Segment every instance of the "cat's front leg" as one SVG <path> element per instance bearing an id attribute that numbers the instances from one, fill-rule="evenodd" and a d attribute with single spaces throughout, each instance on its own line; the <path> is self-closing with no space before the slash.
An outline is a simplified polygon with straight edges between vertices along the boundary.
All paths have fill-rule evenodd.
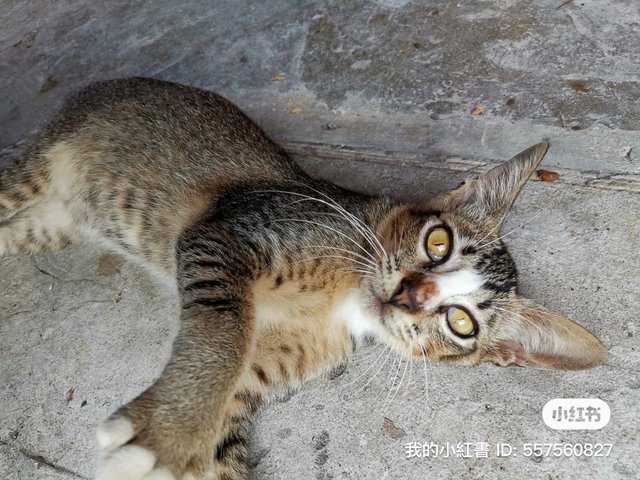
<path id="1" fill-rule="evenodd" d="M 224 439 L 228 425 L 225 420 L 233 410 L 235 386 L 250 353 L 254 332 L 253 309 L 246 287 L 247 283 L 238 267 L 237 257 L 230 252 L 220 251 L 213 259 L 209 251 L 205 258 L 186 254 L 179 258 L 179 281 L 183 306 L 180 331 L 174 343 L 172 357 L 160 378 L 152 387 L 119 411 L 98 430 L 98 440 L 102 456 L 97 475 L 97 480 L 201 480 L 215 478 L 216 462 L 216 448 Z"/>

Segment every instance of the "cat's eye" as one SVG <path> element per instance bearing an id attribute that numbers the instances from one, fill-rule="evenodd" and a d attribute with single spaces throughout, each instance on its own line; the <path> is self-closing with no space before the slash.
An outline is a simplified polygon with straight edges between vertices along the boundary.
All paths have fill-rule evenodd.
<path id="1" fill-rule="evenodd" d="M 434 262 L 439 263 L 445 260 L 449 255 L 451 248 L 451 236 L 449 230 L 441 226 L 430 229 L 426 237 L 425 244 L 426 251 L 430 259 Z"/>
<path id="2" fill-rule="evenodd" d="M 464 338 L 474 337 L 477 332 L 476 323 L 470 314 L 465 310 L 456 306 L 452 306 L 447 309 L 446 318 L 448 326 L 455 335 Z"/>

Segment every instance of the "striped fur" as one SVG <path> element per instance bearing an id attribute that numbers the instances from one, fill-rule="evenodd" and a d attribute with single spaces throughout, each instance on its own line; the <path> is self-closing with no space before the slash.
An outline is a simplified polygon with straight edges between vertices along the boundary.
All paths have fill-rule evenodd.
<path id="1" fill-rule="evenodd" d="M 134 78 L 94 84 L 73 96 L 43 131 L 24 147 L 19 163 L 0 174 L 0 256 L 61 248 L 82 239 L 103 243 L 148 267 L 176 285 L 180 300 L 180 328 L 170 361 L 155 384 L 100 427 L 98 435 L 102 456 L 97 479 L 246 479 L 249 475 L 248 425 L 262 402 L 344 362 L 363 338 L 374 337 L 402 355 L 472 365 L 481 361 L 555 368 L 588 368 L 604 361 L 607 352 L 590 332 L 517 296 L 516 267 L 499 235 L 499 228 L 514 199 L 546 152 L 547 144 L 536 145 L 493 170 L 425 203 L 410 205 L 356 194 L 308 177 L 261 130 L 229 102 L 210 92 L 151 79 Z M 478 330 L 474 339 L 453 336 L 445 321 L 446 307 L 455 304 L 473 313 Z M 450 231 L 452 246 L 444 263 L 436 264 L 425 255 L 425 232 L 437 225 Z"/>

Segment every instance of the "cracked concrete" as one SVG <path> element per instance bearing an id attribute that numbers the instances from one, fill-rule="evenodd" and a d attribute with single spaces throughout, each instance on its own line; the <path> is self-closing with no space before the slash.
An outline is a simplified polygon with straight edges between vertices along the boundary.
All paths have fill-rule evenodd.
<path id="1" fill-rule="evenodd" d="M 289 0 L 269 2 L 112 2 L 7 0 L 0 5 L 0 148 L 9 147 L 43 124 L 67 93 L 93 80 L 129 75 L 157 76 L 219 91 L 242 107 L 293 154 L 310 173 L 354 189 L 419 199 L 449 187 L 547 136 L 553 144 L 543 167 L 561 173 L 558 182 L 531 182 L 507 219 L 508 243 L 521 273 L 521 292 L 593 329 L 609 349 L 609 362 L 593 371 L 560 373 L 483 366 L 473 369 L 429 365 L 427 389 L 422 364 L 413 365 L 390 406 L 384 406 L 399 365 L 390 358 L 374 377 L 366 369 L 378 356 L 375 346 L 357 355 L 346 367 L 265 409 L 254 430 L 252 466 L 256 478 L 412 479 L 437 477 L 469 479 L 520 478 L 636 478 L 640 469 L 638 439 L 639 368 L 640 250 L 640 101 L 640 9 L 636 0 L 576 0 L 557 9 L 562 0 L 423 1 L 387 0 L 345 2 Z M 11 480 L 91 478 L 94 464 L 93 434 L 97 422 L 147 387 L 160 372 L 176 330 L 174 295 L 138 268 L 89 244 L 45 255 L 0 260 L 0 478 Z M 406 459 L 403 445 L 409 441 L 512 443 L 515 447 L 527 442 L 614 443 L 610 456 L 598 458 L 515 457 Z M 545 402 L 555 397 L 597 397 L 609 402 L 612 420 L 602 431 L 556 432 L 545 427 L 539 414 Z M 0 167 L 12 160 L 10 148 L 0 158 Z M 470 114 L 480 104 L 483 115 Z"/>
<path id="2" fill-rule="evenodd" d="M 40 455 L 35 455 L 25 450 L 0 441 L 0 452 L 1 457 L 15 472 L 10 471 L 6 472 L 9 477 L 13 476 L 17 472 L 25 479 L 27 472 L 35 470 L 41 475 L 47 478 L 56 479 L 67 479 L 71 478 L 80 479 L 85 479 L 87 478 L 63 467 L 59 467 Z"/>

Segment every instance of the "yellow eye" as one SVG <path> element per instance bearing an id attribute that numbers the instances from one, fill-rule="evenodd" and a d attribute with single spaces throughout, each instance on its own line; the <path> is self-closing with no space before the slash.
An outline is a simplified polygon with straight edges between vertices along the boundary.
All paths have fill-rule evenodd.
<path id="1" fill-rule="evenodd" d="M 461 337 L 471 337 L 476 335 L 475 323 L 469 314 L 463 309 L 456 307 L 449 307 L 447 311 L 447 322 L 453 333 Z"/>
<path id="2" fill-rule="evenodd" d="M 434 262 L 438 262 L 444 259 L 449 254 L 451 241 L 450 234 L 447 229 L 440 227 L 436 227 L 429 232 L 426 239 L 426 251 L 429 256 Z"/>

